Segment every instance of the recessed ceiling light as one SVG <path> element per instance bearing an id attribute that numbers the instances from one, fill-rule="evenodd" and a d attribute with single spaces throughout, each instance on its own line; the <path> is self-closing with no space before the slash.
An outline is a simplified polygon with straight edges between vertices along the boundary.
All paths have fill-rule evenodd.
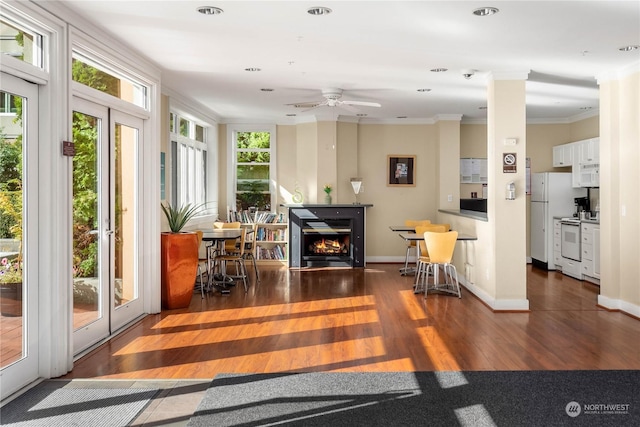
<path id="1" fill-rule="evenodd" d="M 489 107 L 483 106 L 479 107 L 480 110 L 485 110 Z"/>
<path id="2" fill-rule="evenodd" d="M 271 88 L 270 88 L 261 88 L 260 90 L 264 92 L 271 92 L 275 90 Z"/>
<path id="3" fill-rule="evenodd" d="M 498 9 L 494 7 L 483 7 L 473 10 L 473 14 L 477 16 L 487 16 L 495 14 L 499 12 L 499 9 Z"/>
<path id="4" fill-rule="evenodd" d="M 449 70 L 446 68 L 434 68 L 429 71 L 434 72 L 445 72 Z"/>
<path id="5" fill-rule="evenodd" d="M 293 113 L 290 113 L 285 115 L 288 117 L 294 117 L 297 115 Z"/>
<path id="6" fill-rule="evenodd" d="M 357 116 L 360 117 L 365 117 L 368 115 L 364 113 L 358 113 Z"/>
<path id="7" fill-rule="evenodd" d="M 202 6 L 197 8 L 197 11 L 205 15 L 217 15 L 223 13 L 223 11 L 221 8 L 210 6 Z"/>
<path id="8" fill-rule="evenodd" d="M 252 67 L 248 67 L 250 68 L 245 68 L 245 71 L 252 72 L 258 72 L 262 70 L 260 68 Z"/>
<path id="9" fill-rule="evenodd" d="M 327 15 L 333 12 L 330 8 L 319 6 L 315 6 L 317 7 L 312 7 L 307 10 L 307 14 L 308 13 L 312 15 Z"/>
<path id="10" fill-rule="evenodd" d="M 405 119 L 408 117 L 406 116 L 398 116 L 396 118 L 401 119 Z"/>
<path id="11" fill-rule="evenodd" d="M 430 92 L 431 90 L 432 89 L 424 88 L 420 88 L 416 90 L 419 92 Z"/>
<path id="12" fill-rule="evenodd" d="M 619 50 L 624 52 L 633 51 L 639 49 L 640 49 L 640 45 L 630 45 L 628 46 L 620 47 Z"/>
<path id="13" fill-rule="evenodd" d="M 580 107 L 580 110 L 590 110 L 594 107 L 587 106 L 585 107 Z"/>

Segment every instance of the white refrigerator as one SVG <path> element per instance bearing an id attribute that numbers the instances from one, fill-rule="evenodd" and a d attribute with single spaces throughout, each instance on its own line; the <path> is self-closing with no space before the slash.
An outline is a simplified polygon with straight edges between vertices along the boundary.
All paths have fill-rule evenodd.
<path id="1" fill-rule="evenodd" d="M 587 196 L 587 188 L 572 188 L 572 173 L 546 172 L 532 174 L 531 181 L 530 234 L 530 253 L 533 265 L 545 269 L 554 270 L 555 266 L 553 258 L 553 223 L 554 217 L 572 217 L 575 210 L 574 198 Z"/>

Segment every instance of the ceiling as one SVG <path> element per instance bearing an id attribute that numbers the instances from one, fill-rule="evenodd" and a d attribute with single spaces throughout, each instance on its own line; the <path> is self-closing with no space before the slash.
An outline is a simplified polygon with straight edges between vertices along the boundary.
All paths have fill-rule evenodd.
<path id="1" fill-rule="evenodd" d="M 298 108 L 287 104 L 323 101 L 322 89 L 343 88 L 342 100 L 380 102 L 381 108 L 358 107 L 361 122 L 418 122 L 448 115 L 462 115 L 463 122 L 485 122 L 487 78 L 527 72 L 527 121 L 532 122 L 569 122 L 598 113 L 597 78 L 640 66 L 640 49 L 622 52 L 619 48 L 630 45 L 640 46 L 640 1 L 334 1 L 123 1 L 63 1 L 92 25 L 100 27 L 124 43 L 131 45 L 161 68 L 163 86 L 212 110 L 223 123 L 290 123 L 357 114 L 340 107 Z M 488 6 L 499 8 L 498 14 L 480 17 L 472 13 L 474 9 Z M 204 5 L 222 8 L 222 14 L 204 15 L 196 10 Z M 306 11 L 313 6 L 327 6 L 333 13 L 313 16 Z M 447 68 L 444 72 L 429 71 L 438 68 Z M 245 71 L 257 67 L 261 71 Z M 467 79 L 462 74 L 474 74 Z"/>

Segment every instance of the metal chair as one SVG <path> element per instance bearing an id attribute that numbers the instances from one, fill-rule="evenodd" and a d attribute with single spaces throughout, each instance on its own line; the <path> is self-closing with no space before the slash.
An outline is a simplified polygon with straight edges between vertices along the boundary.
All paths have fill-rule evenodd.
<path id="1" fill-rule="evenodd" d="M 440 232 L 441 233 L 426 231 L 424 235 L 425 244 L 429 254 L 429 261 L 426 266 L 426 279 L 424 289 L 424 296 L 426 299 L 429 289 L 455 294 L 461 299 L 461 293 L 455 266 L 451 263 L 458 235 L 458 231 Z M 439 279 L 439 267 L 443 268 L 445 284 L 440 284 Z M 433 286 L 429 287 L 428 278 L 431 270 L 434 279 Z"/>
<path id="2" fill-rule="evenodd" d="M 204 263 L 207 272 L 207 277 L 210 272 L 208 271 L 209 263 L 210 259 L 208 254 L 209 248 L 206 248 L 207 252 L 204 258 L 199 255 L 198 260 L 197 273 L 199 277 L 199 284 L 201 293 L 201 297 L 204 298 L 204 290 L 205 284 L 203 280 L 203 273 L 202 268 Z M 196 231 L 198 243 L 198 250 L 200 255 L 200 249 L 203 237 L 203 230 L 198 230 Z"/>
<path id="3" fill-rule="evenodd" d="M 416 278 L 414 286 L 414 289 L 416 293 L 420 292 L 426 284 L 428 280 L 427 267 L 430 262 L 429 252 L 424 239 L 418 241 L 419 247 L 419 257 L 417 261 Z M 427 225 L 420 225 L 415 227 L 416 234 L 423 235 L 426 231 L 442 233 L 449 231 L 451 225 L 447 224 L 431 224 Z"/>
<path id="4" fill-rule="evenodd" d="M 228 253 L 221 253 L 214 258 L 215 263 L 220 266 L 220 271 L 223 276 L 227 276 L 237 280 L 242 279 L 245 291 L 248 292 L 247 276 L 248 278 L 245 262 L 245 250 L 246 228 L 241 228 L 241 233 L 240 238 L 234 241 L 234 247 L 235 251 Z M 230 262 L 234 263 L 235 267 L 235 275 L 231 275 L 227 274 L 227 264 Z"/>
<path id="5" fill-rule="evenodd" d="M 410 271 L 408 265 L 411 250 L 417 251 L 416 242 L 414 241 L 408 241 L 406 250 L 404 267 L 400 270 L 403 274 L 403 275 Z M 404 225 L 408 226 L 413 227 L 430 224 L 432 222 L 429 220 L 405 220 Z"/>

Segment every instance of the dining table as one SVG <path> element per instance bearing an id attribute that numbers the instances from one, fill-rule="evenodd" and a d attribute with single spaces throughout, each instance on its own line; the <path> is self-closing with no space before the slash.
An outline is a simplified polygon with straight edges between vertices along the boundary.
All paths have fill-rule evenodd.
<path id="1" fill-rule="evenodd" d="M 233 286 L 234 282 L 232 277 L 226 274 L 226 271 L 222 270 L 217 278 L 213 271 L 214 267 L 213 263 L 214 259 L 213 253 L 216 251 L 223 255 L 225 250 L 224 240 L 231 240 L 240 238 L 243 230 L 239 229 L 224 228 L 222 229 L 210 229 L 202 230 L 203 235 L 202 240 L 209 243 L 207 247 L 207 267 L 208 287 L 216 286 L 219 289 L 221 294 L 230 294 L 229 286 Z"/>

